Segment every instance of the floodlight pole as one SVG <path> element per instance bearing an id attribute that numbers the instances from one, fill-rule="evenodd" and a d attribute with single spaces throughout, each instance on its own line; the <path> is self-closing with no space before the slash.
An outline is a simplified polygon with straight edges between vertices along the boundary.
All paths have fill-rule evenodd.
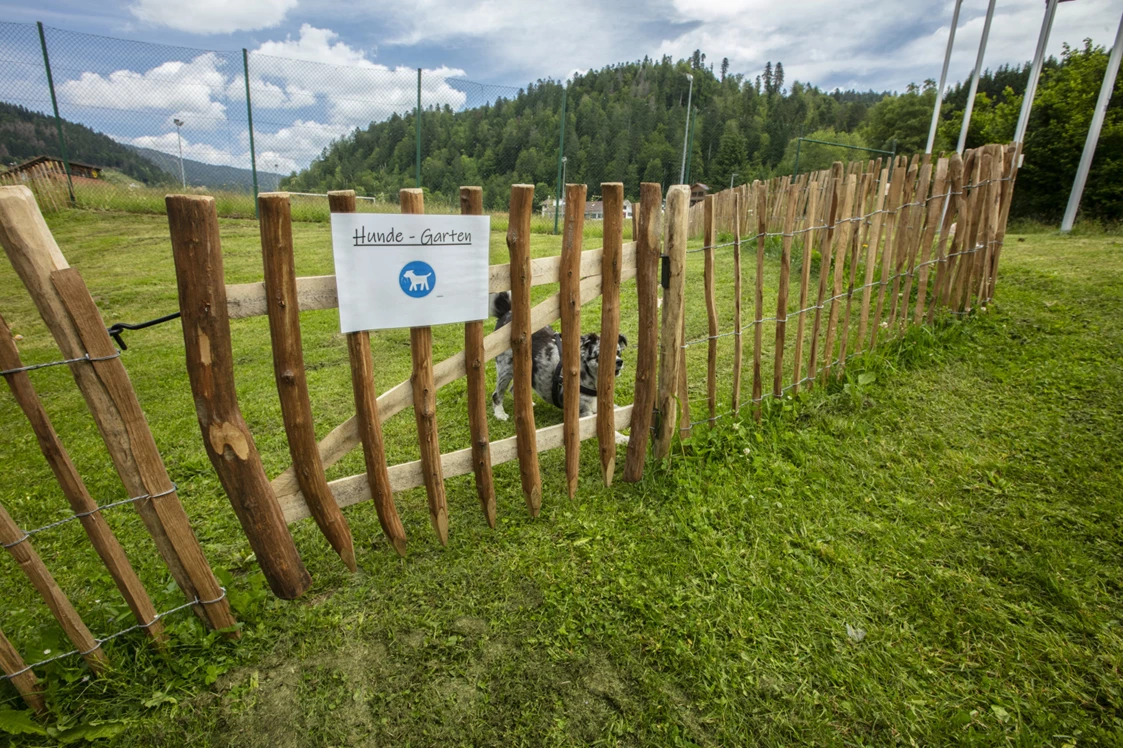
<path id="1" fill-rule="evenodd" d="M 1061 232 L 1066 233 L 1072 230 L 1095 152 L 1108 105 L 1109 105 L 1123 53 L 1123 16 L 1120 23 L 1101 87 L 1093 117 L 1061 227 Z"/>
<path id="2" fill-rule="evenodd" d="M 685 179 L 688 142 L 688 137 L 690 132 L 691 114 L 692 89 L 693 85 L 693 75 L 685 74 L 689 81 L 688 99 L 686 111 L 683 145 L 683 152 L 680 173 L 680 177 L 679 184 L 683 184 Z"/>
<path id="3" fill-rule="evenodd" d="M 975 68 L 973 73 L 956 152 L 962 155 L 964 151 L 978 86 L 978 82 L 981 75 L 985 52 L 995 8 L 996 0 L 989 0 L 988 8 L 980 42 Z"/>
<path id="4" fill-rule="evenodd" d="M 1043 64 L 1048 41 L 1059 0 L 1046 0 L 1046 9 L 1035 53 L 1014 136 L 1014 142 L 1019 145 L 1023 143 Z"/>
<path id="5" fill-rule="evenodd" d="M 184 123 L 181 119 L 175 118 L 173 121 L 177 128 L 177 138 L 179 154 L 179 158 L 181 169 L 181 183 L 183 188 L 186 189 L 185 172 L 183 158 L 181 133 L 180 129 Z"/>
<path id="6" fill-rule="evenodd" d="M 730 185 L 730 189 L 732 189 L 734 182 L 735 177 L 739 175 L 739 173 L 735 172 L 731 175 Z"/>
<path id="7" fill-rule="evenodd" d="M 555 199 L 554 234 L 558 233 L 560 213 L 560 202 L 564 187 L 564 170 L 565 166 L 564 145 L 564 138 L 566 118 L 567 85 L 563 82 L 562 92 L 561 121 L 559 139 L 559 148 L 558 173 L 557 192 Z"/>
<path id="8" fill-rule="evenodd" d="M 963 0 L 956 0 L 951 23 L 946 51 L 936 96 L 925 153 L 930 154 L 933 149 L 938 126 L 948 71 L 961 8 Z"/>

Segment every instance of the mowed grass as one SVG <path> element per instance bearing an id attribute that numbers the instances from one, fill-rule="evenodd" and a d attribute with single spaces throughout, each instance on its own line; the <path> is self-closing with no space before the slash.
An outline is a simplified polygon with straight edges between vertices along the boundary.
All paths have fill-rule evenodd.
<path id="1" fill-rule="evenodd" d="M 269 595 L 199 441 L 177 323 L 126 335 L 125 363 L 203 548 L 228 587 L 245 636 L 235 644 L 207 634 L 187 612 L 168 619 L 174 646 L 160 655 L 133 634 L 107 645 L 114 671 L 95 680 L 75 657 L 43 667 L 55 729 L 97 725 L 124 745 L 567 744 L 928 744 L 1113 745 L 1123 736 L 1121 572 L 1123 265 L 1117 236 L 1007 238 L 996 303 L 983 315 L 910 330 L 902 341 L 850 361 L 843 380 L 766 406 L 760 426 L 746 411 L 695 431 L 666 465 L 650 464 L 641 484 L 602 487 L 593 442 L 585 443 L 578 500 L 565 499 L 561 452 L 542 454 L 544 497 L 541 517 L 527 518 L 515 463 L 496 467 L 500 522 L 492 532 L 481 517 L 470 476 L 449 479 L 450 543 L 442 549 L 433 537 L 422 490 L 396 497 L 411 544 L 404 561 L 386 547 L 370 503 L 347 509 L 359 556 L 360 572 L 348 574 L 309 520 L 292 529 L 316 585 L 301 601 L 282 602 Z M 174 275 L 164 217 L 65 211 L 48 219 L 71 264 L 81 270 L 108 321 L 141 321 L 176 309 Z M 67 516 L 64 502 L 13 399 L 0 395 L 0 501 L 25 528 Z M 132 623 L 76 522 L 34 537 L 35 546 L 97 636 Z M 289 465 L 272 372 L 266 320 L 233 322 L 238 396 L 271 477 Z M 68 371 L 35 371 L 34 382 L 94 496 L 102 503 L 125 497 Z M 353 413 L 346 349 L 333 311 L 302 315 L 311 393 L 320 436 Z M 70 648 L 13 561 L 0 561 L 0 627 L 30 661 Z M 0 262 L 0 306 L 28 363 L 56 359 L 58 353 L 10 267 Z M 182 603 L 134 512 L 126 507 L 106 513 L 162 610 Z M 260 280 L 260 245 L 253 221 L 223 220 L 227 281 Z M 463 381 L 440 390 L 437 409 L 443 451 L 468 446 Z M 408 334 L 375 335 L 374 352 L 380 391 L 408 377 Z M 331 273 L 327 225 L 295 225 L 298 274 Z M 699 252 L 688 260 L 687 339 L 706 335 Z M 413 417 L 407 411 L 385 425 L 391 462 L 417 458 Z M 705 344 L 689 348 L 692 416 L 706 418 Z M 717 253 L 720 331 L 733 330 L 730 249 Z M 719 341 L 720 412 L 728 409 L 733 337 Z M 456 354 L 463 340 L 459 327 L 435 330 L 435 359 Z M 764 316 L 775 312 L 777 247 L 769 245 Z M 635 343 L 634 281 L 623 289 L 622 330 Z M 745 323 L 752 319 L 752 248 L 744 249 Z M 355 452 L 329 471 L 332 478 L 362 471 L 361 456 Z M 773 325 L 765 326 L 765 391 L 770 390 Z M 534 235 L 535 255 L 557 253 L 557 237 Z M 22 708 L 12 688 L 0 685 L 0 710 Z M 618 384 L 618 403 L 631 402 L 632 366 Z M 598 329 L 599 303 L 584 308 L 583 329 Z M 560 422 L 560 413 L 539 403 L 538 426 Z M 507 260 L 502 233 L 494 234 L 492 262 Z M 513 435 L 512 425 L 491 421 L 493 439 Z M 789 308 L 798 310 L 798 263 Z"/>

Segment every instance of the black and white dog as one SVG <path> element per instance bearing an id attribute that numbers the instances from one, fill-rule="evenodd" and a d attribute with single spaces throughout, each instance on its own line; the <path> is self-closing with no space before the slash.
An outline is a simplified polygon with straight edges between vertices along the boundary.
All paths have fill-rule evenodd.
<path id="1" fill-rule="evenodd" d="M 532 333 L 532 387 L 541 398 L 559 408 L 563 406 L 561 335 L 548 326 Z M 596 332 L 582 335 L 580 349 L 580 417 L 597 413 L 597 381 L 602 348 L 600 337 Z M 492 396 L 494 415 L 499 420 L 506 421 L 508 417 L 503 407 L 504 397 L 513 377 L 513 352 L 508 350 L 496 357 L 497 378 L 495 391 Z M 490 296 L 490 313 L 497 318 L 496 330 L 509 324 L 512 317 L 509 291 Z M 628 344 L 625 336 L 620 334 L 615 353 L 615 371 L 618 376 L 623 367 L 622 351 Z"/>

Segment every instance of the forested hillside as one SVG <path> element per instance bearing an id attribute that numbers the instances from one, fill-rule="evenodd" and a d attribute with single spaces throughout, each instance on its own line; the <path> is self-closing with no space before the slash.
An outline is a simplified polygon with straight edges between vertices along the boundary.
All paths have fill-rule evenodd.
<path id="1" fill-rule="evenodd" d="M 933 80 L 898 94 L 849 91 L 826 92 L 800 82 L 786 82 L 782 63 L 770 64 L 755 78 L 730 73 L 724 60 L 716 73 L 698 51 L 689 60 L 651 59 L 611 66 L 576 76 L 568 87 L 565 131 L 566 181 L 588 183 L 593 196 L 602 181 L 624 181 L 627 196 L 635 198 L 641 181 L 658 181 L 665 186 L 679 181 L 690 73 L 694 78 L 693 103 L 697 112 L 688 160 L 688 178 L 717 187 L 792 171 L 797 136 L 913 154 L 924 150 L 935 93 Z M 557 178 L 559 129 L 563 91 L 561 82 L 546 80 L 530 85 L 512 99 L 461 112 L 435 108 L 422 113 L 422 182 L 426 189 L 452 199 L 459 185 L 482 184 L 489 209 L 502 208 L 511 183 L 534 183 L 539 202 L 554 192 Z M 1082 49 L 1066 49 L 1060 60 L 1050 60 L 1042 79 L 1025 149 L 1026 160 L 1016 195 L 1015 214 L 1051 220 L 1062 212 L 1108 56 L 1089 42 Z M 396 115 L 332 144 L 309 168 L 282 181 L 283 188 L 317 192 L 345 187 L 394 200 L 398 187 L 413 185 L 415 170 L 414 118 Z M 1028 74 L 1028 65 L 989 70 L 981 79 L 967 147 L 1011 140 Z M 1123 217 L 1123 96 L 1114 96 L 1084 203 L 1086 214 L 1115 221 Z M 963 82 L 953 87 L 944 103 L 936 151 L 954 149 L 968 92 Z M 813 146 L 801 148 L 799 171 L 820 168 L 862 152 Z"/>
<path id="2" fill-rule="evenodd" d="M 117 170 L 140 182 L 150 185 L 173 182 L 172 176 L 144 157 L 107 136 L 82 125 L 63 120 L 63 129 L 70 159 Z M 39 155 L 61 156 L 55 119 L 18 105 L 0 102 L 0 165 L 5 167 Z"/>

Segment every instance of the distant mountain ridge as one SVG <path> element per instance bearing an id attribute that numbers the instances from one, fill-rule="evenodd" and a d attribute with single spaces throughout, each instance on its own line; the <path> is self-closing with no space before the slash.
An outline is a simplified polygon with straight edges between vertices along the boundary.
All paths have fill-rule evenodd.
<path id="1" fill-rule="evenodd" d="M 249 169 L 220 165 L 209 164 L 191 159 L 183 158 L 183 169 L 187 184 L 191 186 L 242 191 L 250 191 L 253 187 L 253 172 Z M 180 180 L 180 160 L 178 156 L 143 147 L 128 145 L 124 146 L 152 163 L 172 176 L 172 181 L 178 184 Z M 258 186 L 260 191 L 276 191 L 283 175 L 258 170 Z"/>
<path id="2" fill-rule="evenodd" d="M 63 120 L 63 128 L 70 158 L 76 161 L 116 170 L 144 184 L 153 185 L 171 182 L 172 176 L 151 160 L 144 158 L 134 150 L 86 126 Z M 41 155 L 61 157 L 55 119 L 19 105 L 0 102 L 0 166 L 7 166 Z M 178 164 L 174 173 L 178 175 Z"/>

